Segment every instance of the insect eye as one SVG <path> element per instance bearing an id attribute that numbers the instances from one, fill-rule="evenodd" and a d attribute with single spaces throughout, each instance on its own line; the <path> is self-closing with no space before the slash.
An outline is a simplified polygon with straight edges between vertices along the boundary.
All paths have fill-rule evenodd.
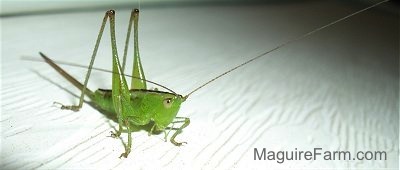
<path id="1" fill-rule="evenodd" d="M 164 99 L 163 103 L 165 108 L 170 108 L 172 105 L 172 99 L 171 98 L 168 98 Z"/>

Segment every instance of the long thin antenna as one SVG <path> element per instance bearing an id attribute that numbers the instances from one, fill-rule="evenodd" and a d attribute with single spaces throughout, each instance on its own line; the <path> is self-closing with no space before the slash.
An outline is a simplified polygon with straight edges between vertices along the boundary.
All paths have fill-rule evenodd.
<path id="1" fill-rule="evenodd" d="M 202 85 L 196 88 L 185 96 L 185 98 L 187 98 L 192 94 L 207 85 L 225 75 L 249 63 L 266 55 L 283 47 L 287 45 L 296 41 L 298 41 L 315 33 L 321 30 L 331 26 L 335 24 L 351 17 L 381 4 L 389 1 L 390 0 L 386 0 L 379 2 L 358 11 L 350 14 L 337 20 L 336 20 L 325 25 L 317 28 L 307 33 L 295 38 L 285 42 L 277 46 L 276 47 L 248 60 L 243 63 L 238 65 L 223 73 L 208 81 Z"/>
<path id="2" fill-rule="evenodd" d="M 139 79 L 147 82 L 158 86 L 163 88 L 173 93 L 173 94 L 177 94 L 177 93 L 163 85 L 160 84 L 153 81 L 142 79 L 141 78 L 132 76 L 133 75 L 124 74 L 124 76 L 130 77 L 135 79 Z M 52 60 L 54 63 L 62 65 L 66 65 L 76 67 L 83 68 L 87 68 L 85 69 L 89 68 L 86 66 L 74 63 L 62 61 Z M 33 57 L 23 56 L 22 55 L 21 60 L 33 61 L 38 62 L 46 62 L 40 59 L 38 59 Z M 112 71 L 105 69 L 100 68 L 92 67 L 93 70 L 101 71 L 110 73 L 114 73 Z"/>

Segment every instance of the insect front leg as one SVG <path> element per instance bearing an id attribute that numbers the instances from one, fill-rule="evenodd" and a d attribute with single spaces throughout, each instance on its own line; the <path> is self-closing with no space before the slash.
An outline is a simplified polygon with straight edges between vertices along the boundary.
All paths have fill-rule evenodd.
<path id="1" fill-rule="evenodd" d="M 173 123 L 183 123 L 175 132 L 170 139 L 170 142 L 177 146 L 181 146 L 184 143 L 188 143 L 186 142 L 177 142 L 175 141 L 175 137 L 180 133 L 182 132 L 182 128 L 183 129 L 189 125 L 190 123 L 190 119 L 186 117 L 176 117 L 176 119 L 183 119 L 185 120 L 180 120 L 172 122 Z M 175 130 L 174 128 L 173 130 Z"/>

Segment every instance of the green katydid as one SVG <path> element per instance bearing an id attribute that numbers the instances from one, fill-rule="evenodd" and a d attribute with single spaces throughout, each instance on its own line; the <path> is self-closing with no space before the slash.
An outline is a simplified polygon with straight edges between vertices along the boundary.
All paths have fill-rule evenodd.
<path id="1" fill-rule="evenodd" d="M 81 94 L 78 105 L 66 105 L 56 102 L 55 103 L 60 104 L 62 109 L 77 111 L 82 107 L 85 95 L 88 96 L 95 105 L 104 110 L 116 114 L 118 120 L 119 128 L 115 133 L 111 132 L 113 137 L 119 137 L 123 131 L 128 133 L 128 143 L 125 147 L 125 151 L 120 157 L 127 157 L 131 151 L 132 139 L 131 135 L 133 126 L 146 125 L 153 122 L 149 135 L 156 131 L 165 131 L 171 123 L 184 123 L 178 128 L 174 129 L 175 131 L 170 140 L 174 145 L 179 146 L 187 142 L 179 142 L 175 141 L 176 136 L 190 123 L 190 119 L 185 117 L 178 117 L 176 116 L 182 103 L 192 94 L 210 83 L 229 73 L 286 45 L 304 38 L 312 34 L 350 17 L 387 1 L 389 0 L 384 0 L 320 27 L 298 37 L 281 44 L 226 71 L 196 88 L 185 96 L 178 94 L 167 88 L 161 85 L 160 86 L 171 92 L 167 92 L 156 90 L 148 90 L 146 83 L 147 82 L 159 85 L 146 79 L 140 59 L 138 41 L 138 24 L 139 10 L 135 9 L 132 11 L 127 33 L 122 65 L 120 62 L 117 52 L 115 33 L 115 11 L 111 10 L 107 11 L 102 22 L 85 79 L 83 85 L 67 73 L 51 60 L 42 53 L 40 54 L 48 64 L 49 64 L 65 78 L 81 90 Z M 93 67 L 94 61 L 107 20 L 109 20 L 110 24 L 112 55 L 112 90 L 107 90 L 99 89 L 94 92 L 86 88 Z M 134 26 L 134 58 L 132 75 L 131 87 L 129 90 L 125 76 L 124 71 L 127 52 L 132 24 L 132 21 Z"/>
<path id="2" fill-rule="evenodd" d="M 49 64 L 74 85 L 82 91 L 78 105 L 66 105 L 56 102 L 55 103 L 60 104 L 62 109 L 77 111 L 82 107 L 85 95 L 89 97 L 97 106 L 103 110 L 117 114 L 119 129 L 111 135 L 118 138 L 124 130 L 123 127 L 125 127 L 128 134 L 128 143 L 120 157 L 127 157 L 131 151 L 132 139 L 131 134 L 132 130 L 132 126 L 144 125 L 148 124 L 152 121 L 154 124 L 149 133 L 150 134 L 154 131 L 164 131 L 167 126 L 172 123 L 183 123 L 172 136 L 170 140 L 174 145 L 179 146 L 186 142 L 179 142 L 175 141 L 175 137 L 179 134 L 182 129 L 189 125 L 191 119 L 183 117 L 176 117 L 178 111 L 182 102 L 186 100 L 187 96 L 183 96 L 175 93 L 164 92 L 156 90 L 147 90 L 146 81 L 140 59 L 138 45 L 138 25 L 139 9 L 134 9 L 131 14 L 130 22 L 128 27 L 123 64 L 120 64 L 117 52 L 115 33 L 115 11 L 111 10 L 107 11 L 104 17 L 89 66 L 84 83 L 83 85 L 58 66 L 41 52 L 40 54 L 48 64 Z M 99 89 L 93 92 L 87 88 L 87 85 L 104 28 L 108 19 L 110 22 L 111 42 L 113 59 L 112 66 L 112 90 L 107 90 Z M 132 25 L 132 21 L 134 25 L 134 65 L 132 73 L 133 76 L 131 84 L 131 89 L 128 88 L 127 82 L 124 76 L 124 71 L 126 55 Z M 181 119 L 176 121 L 173 119 Z"/>

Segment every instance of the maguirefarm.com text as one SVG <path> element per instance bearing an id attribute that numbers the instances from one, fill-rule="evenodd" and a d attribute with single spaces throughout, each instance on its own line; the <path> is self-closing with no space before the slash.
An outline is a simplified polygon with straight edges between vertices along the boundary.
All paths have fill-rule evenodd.
<path id="1" fill-rule="evenodd" d="M 318 160 L 325 160 L 329 161 L 334 160 L 387 160 L 387 155 L 385 151 L 357 151 L 354 155 L 348 151 L 325 151 L 321 148 L 315 148 L 311 151 L 300 151 L 296 148 L 292 151 L 267 151 L 266 148 L 259 149 L 254 147 L 254 160 L 264 160 L 275 161 L 278 163 L 284 163 L 285 161 Z"/>

